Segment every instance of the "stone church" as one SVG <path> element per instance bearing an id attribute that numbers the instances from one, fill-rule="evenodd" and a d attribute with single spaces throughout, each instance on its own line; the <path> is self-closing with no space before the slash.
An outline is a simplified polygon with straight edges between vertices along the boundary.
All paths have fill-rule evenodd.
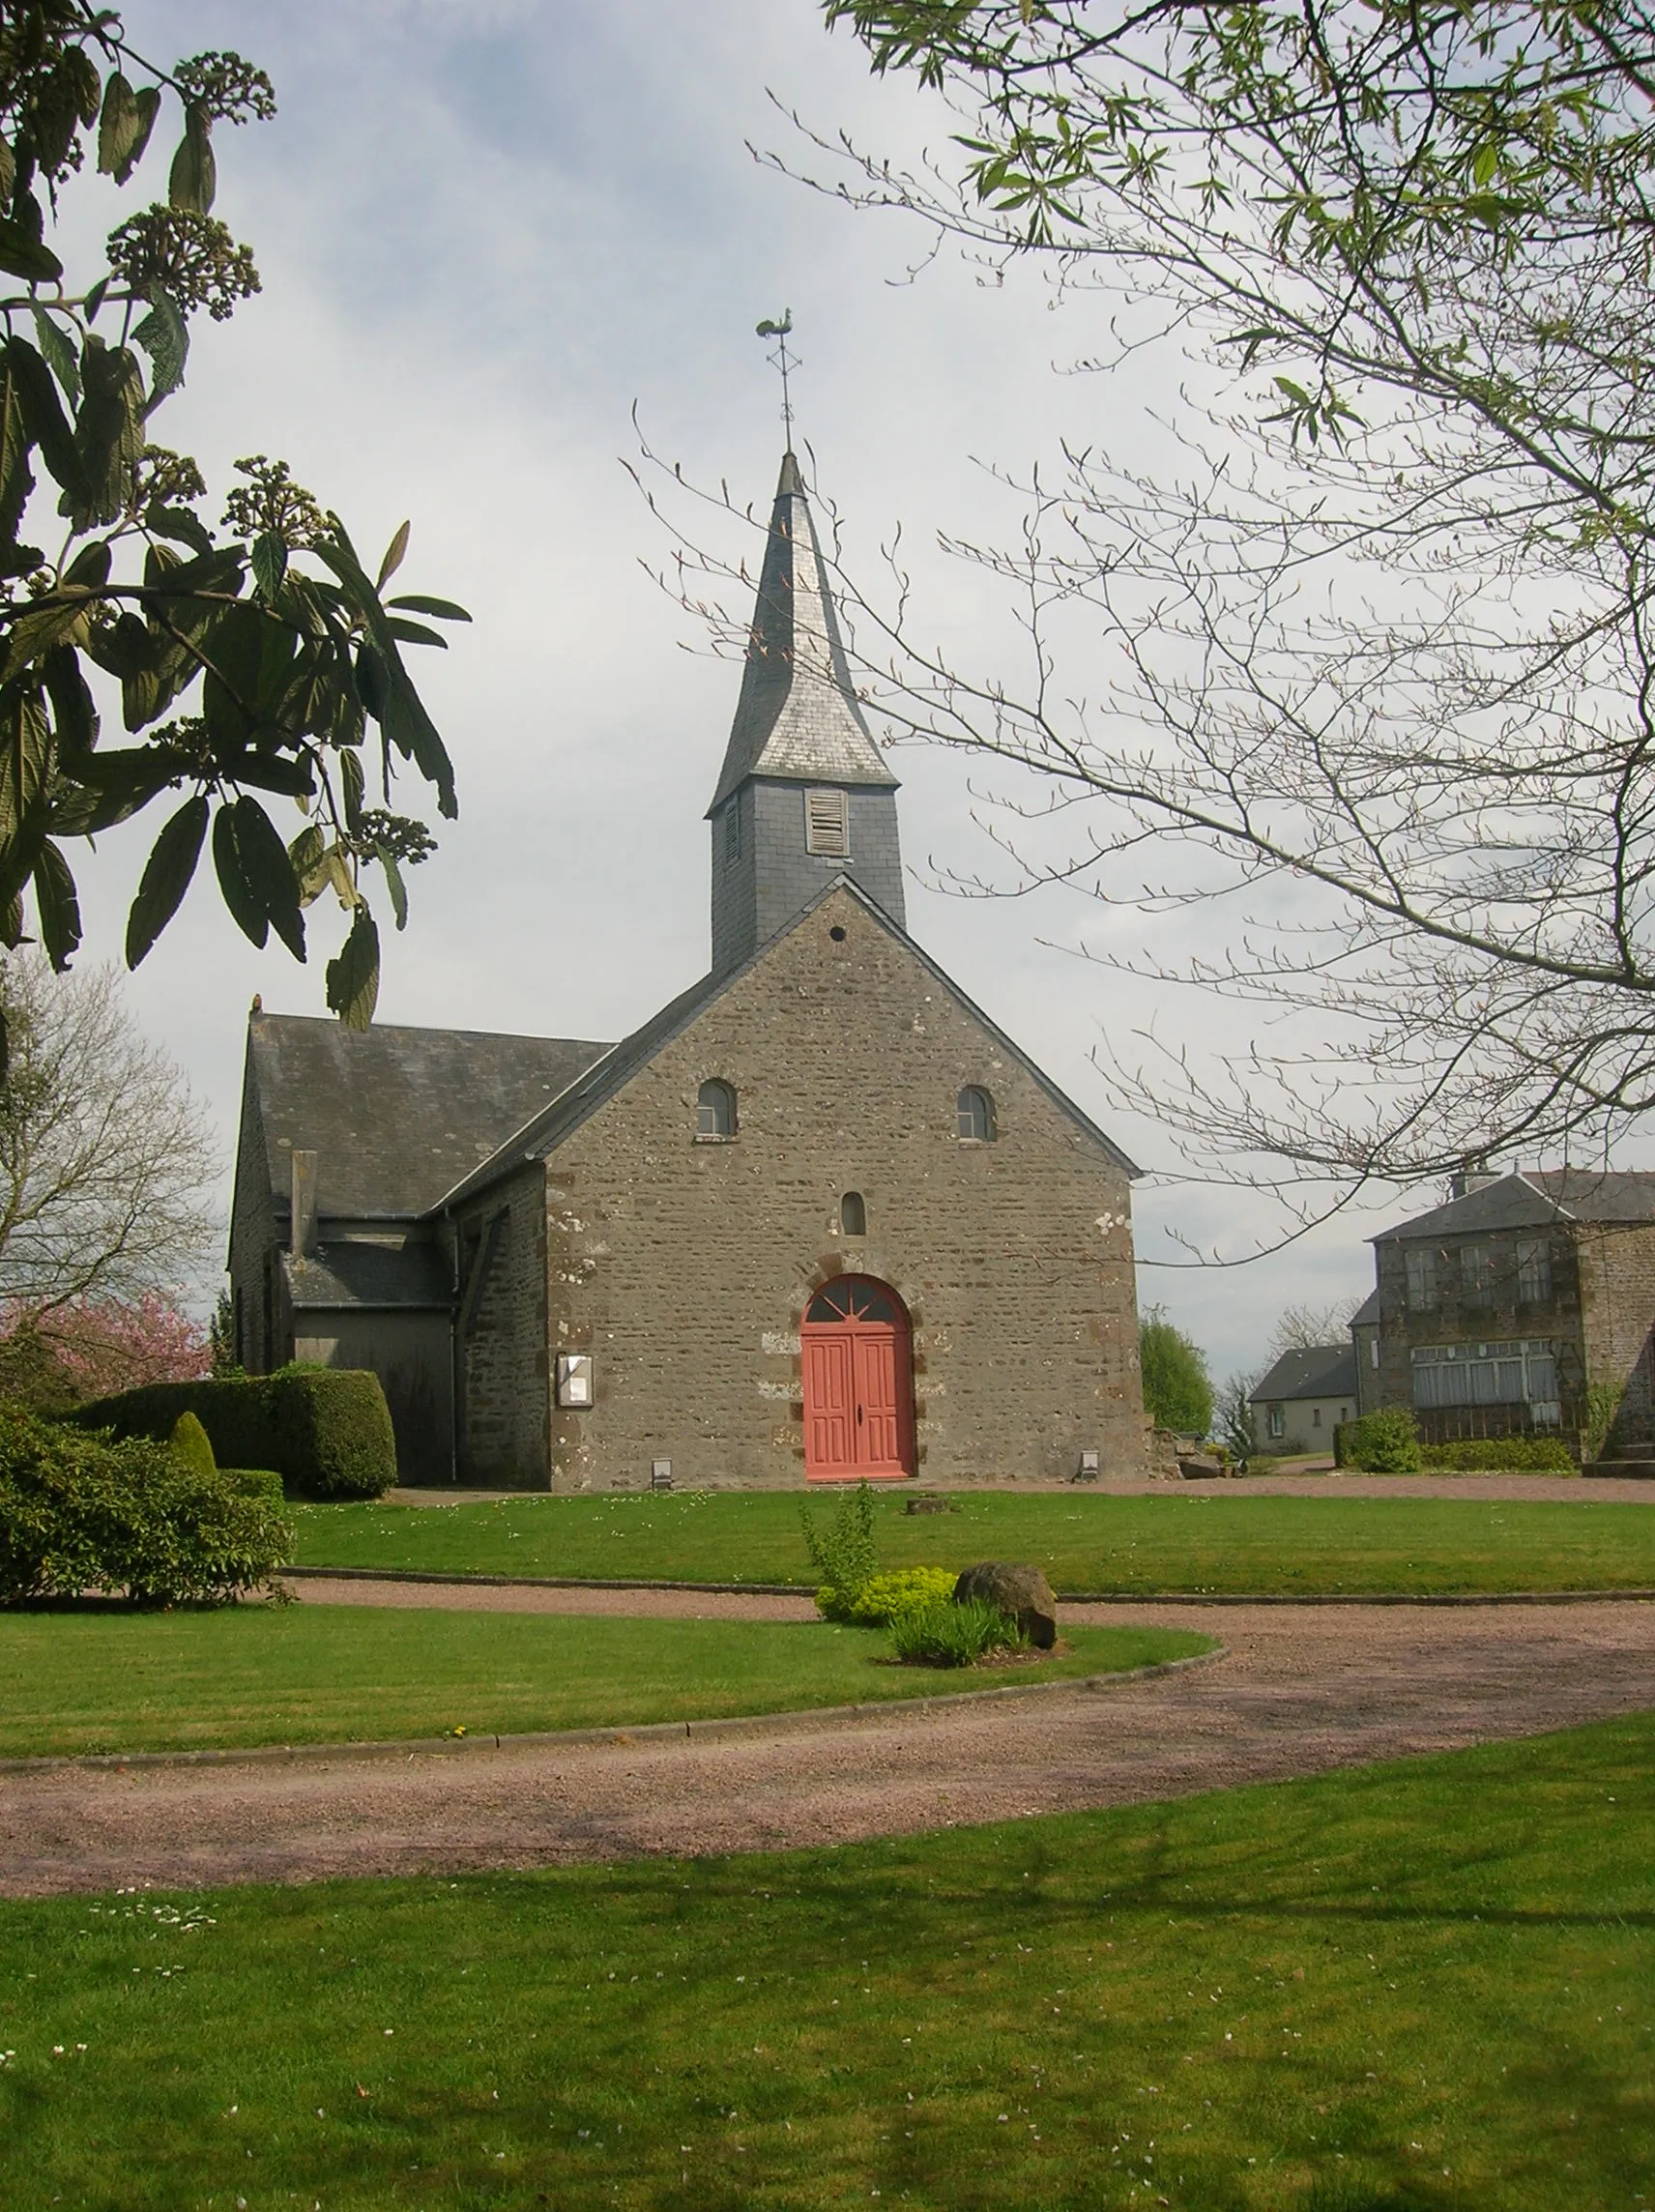
<path id="1" fill-rule="evenodd" d="M 560 1490 L 780 1485 L 920 1476 L 947 1483 L 1141 1470 L 1146 1461 L 1129 1201 L 1133 1163 L 907 935 L 894 777 L 857 700 L 815 525 L 793 455 L 783 461 L 733 727 L 711 803 L 711 971 L 621 1043 L 385 1026 L 355 1033 L 327 1019 L 251 1013 L 229 1258 L 239 1356 L 254 1372 L 298 1359 L 377 1370 L 391 1402 L 404 1480 Z"/>

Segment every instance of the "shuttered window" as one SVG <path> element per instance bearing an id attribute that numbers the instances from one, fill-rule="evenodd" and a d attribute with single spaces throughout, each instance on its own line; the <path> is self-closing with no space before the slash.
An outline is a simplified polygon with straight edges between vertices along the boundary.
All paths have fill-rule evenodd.
<path id="1" fill-rule="evenodd" d="M 830 789 L 810 789 L 804 793 L 806 847 L 808 854 L 825 857 L 848 857 L 848 825 L 847 795 L 842 791 Z"/>

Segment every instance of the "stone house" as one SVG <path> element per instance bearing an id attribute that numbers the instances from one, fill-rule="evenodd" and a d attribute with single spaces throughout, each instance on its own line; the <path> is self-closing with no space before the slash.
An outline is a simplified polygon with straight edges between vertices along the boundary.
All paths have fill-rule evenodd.
<path id="1" fill-rule="evenodd" d="M 1609 1451 L 1635 1451 L 1655 1442 L 1655 1174 L 1561 1169 L 1462 1178 L 1448 1202 L 1374 1237 L 1376 1291 L 1351 1322 L 1361 1411 L 1399 1404 L 1413 1409 L 1421 1436 L 1430 1442 L 1541 1431 L 1559 1433 L 1576 1448 L 1588 1425 L 1588 1386 L 1604 1391 L 1614 1408 Z"/>
<path id="2" fill-rule="evenodd" d="M 237 1340 L 246 1366 L 262 1372 L 293 1356 L 377 1369 L 391 1401 L 405 1479 L 562 1489 L 759 1485 L 858 1478 L 1069 1477 L 1088 1456 L 1123 1472 L 1146 1465 L 1130 1216 L 1131 1161 L 906 934 L 894 778 L 857 703 L 807 501 L 791 453 L 783 462 L 734 724 L 712 801 L 711 970 L 621 1044 L 386 1027 L 356 1034 L 325 1021 L 252 1011 L 229 1257 Z"/>
<path id="3" fill-rule="evenodd" d="M 1356 1353 L 1351 1344 L 1292 1349 L 1283 1353 L 1249 1395 L 1253 1449 L 1261 1454 L 1283 1456 L 1333 1452 L 1333 1429 L 1353 1417 L 1357 1410 Z"/>

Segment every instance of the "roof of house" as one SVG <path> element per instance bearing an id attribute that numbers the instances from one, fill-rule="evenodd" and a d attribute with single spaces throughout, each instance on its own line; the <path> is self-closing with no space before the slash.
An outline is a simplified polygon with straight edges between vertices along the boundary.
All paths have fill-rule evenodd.
<path id="1" fill-rule="evenodd" d="M 445 1206 L 462 1203 L 495 1180 L 533 1160 L 544 1158 L 595 1111 L 614 1097 L 653 1057 L 725 993 L 764 956 L 768 944 L 738 967 L 704 976 L 572 1082 L 566 1090 L 445 1195 Z M 774 944 L 797 928 L 828 898 L 840 889 L 852 896 L 944 986 L 1066 1115 L 1095 1140 L 1125 1174 L 1135 1178 L 1142 1172 L 1013 1040 L 1009 1038 L 854 880 L 841 874 L 767 943 Z"/>
<path id="2" fill-rule="evenodd" d="M 280 1208 L 289 1203 L 292 1150 L 316 1150 L 318 1214 L 337 1218 L 405 1217 L 422 1212 L 611 1048 L 597 1042 L 379 1025 L 358 1033 L 332 1019 L 254 1012 L 248 1028 L 247 1079 L 262 1134 L 270 1187 Z"/>
<path id="3" fill-rule="evenodd" d="M 1250 1402 L 1344 1398 L 1353 1399 L 1356 1391 L 1357 1370 L 1354 1347 L 1349 1343 L 1291 1350 L 1283 1353 L 1250 1394 Z"/>
<path id="4" fill-rule="evenodd" d="M 1379 1322 L 1381 1310 L 1379 1291 L 1377 1287 L 1366 1297 L 1350 1318 L 1349 1325 L 1353 1328 L 1359 1325 L 1375 1325 Z"/>
<path id="5" fill-rule="evenodd" d="M 1556 1222 L 1631 1224 L 1655 1221 L 1655 1173 L 1578 1169 L 1514 1171 L 1382 1233 L 1369 1240 L 1376 1243 L 1402 1238 L 1445 1237 L 1548 1225 Z"/>
<path id="6" fill-rule="evenodd" d="M 828 572 L 793 452 L 784 454 L 732 730 L 710 815 L 750 775 L 830 785 L 894 787 L 898 783 L 868 729 L 848 666 Z"/>
<path id="7" fill-rule="evenodd" d="M 303 1256 L 281 1254 L 293 1305 L 297 1310 L 419 1308 L 447 1310 L 454 1301 L 450 1279 L 440 1254 L 429 1243 L 390 1246 L 364 1241 L 335 1240 Z"/>

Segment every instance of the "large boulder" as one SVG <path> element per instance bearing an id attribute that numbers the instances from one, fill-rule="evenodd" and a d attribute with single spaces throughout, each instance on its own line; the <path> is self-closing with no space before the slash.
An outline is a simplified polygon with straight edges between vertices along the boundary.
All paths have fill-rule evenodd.
<path id="1" fill-rule="evenodd" d="M 969 1567 L 958 1576 L 953 1594 L 954 1603 L 983 1600 L 1017 1621 L 1021 1633 L 1037 1648 L 1050 1649 L 1056 1644 L 1058 1629 L 1056 1597 L 1042 1572 L 1033 1566 L 1002 1562 L 985 1562 Z"/>

